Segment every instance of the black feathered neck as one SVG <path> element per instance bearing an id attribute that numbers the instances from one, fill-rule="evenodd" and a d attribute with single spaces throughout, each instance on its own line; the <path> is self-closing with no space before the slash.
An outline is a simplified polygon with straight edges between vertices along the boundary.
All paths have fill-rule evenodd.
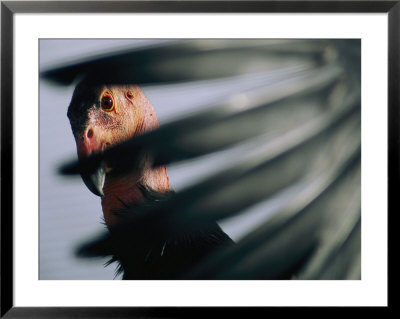
<path id="1" fill-rule="evenodd" d="M 116 212 L 119 219 L 118 226 L 109 229 L 109 233 L 101 240 L 87 245 L 81 249 L 80 255 L 89 256 L 111 256 L 111 260 L 107 264 L 118 262 L 117 274 L 123 273 L 123 279 L 180 279 L 194 267 L 215 250 L 227 245 L 232 245 L 233 242 L 214 221 L 195 229 L 191 228 L 187 231 L 169 231 L 167 223 L 164 230 L 159 226 L 152 228 L 151 224 L 145 229 L 136 226 L 132 218 L 139 211 L 155 209 L 162 203 L 167 201 L 173 196 L 175 192 L 162 193 L 155 191 L 144 185 L 138 184 L 139 188 L 143 194 L 145 201 L 121 211 Z"/>

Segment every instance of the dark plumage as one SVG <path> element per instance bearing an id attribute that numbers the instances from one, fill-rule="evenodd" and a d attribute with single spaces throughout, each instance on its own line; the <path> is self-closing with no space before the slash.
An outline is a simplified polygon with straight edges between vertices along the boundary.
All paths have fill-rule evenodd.
<path id="1" fill-rule="evenodd" d="M 113 256 L 108 263 L 118 262 L 117 274 L 123 273 L 123 279 L 180 279 L 183 275 L 209 255 L 235 244 L 230 238 L 217 224 L 212 222 L 199 228 L 190 228 L 185 231 L 175 231 L 171 232 L 166 228 L 155 233 L 151 228 L 141 231 L 131 224 L 130 218 L 139 210 L 144 208 L 150 210 L 155 208 L 162 202 L 168 200 L 174 193 L 159 193 L 139 185 L 147 201 L 133 207 L 121 210 L 118 213 L 122 226 L 126 221 L 129 226 L 112 228 L 106 237 L 94 244 L 82 247 L 79 252 L 79 256 Z"/>

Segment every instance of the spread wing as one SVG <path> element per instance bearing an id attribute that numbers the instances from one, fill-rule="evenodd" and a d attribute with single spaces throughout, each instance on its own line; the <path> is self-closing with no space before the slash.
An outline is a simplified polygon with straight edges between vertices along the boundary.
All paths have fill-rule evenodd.
<path id="1" fill-rule="evenodd" d="M 103 83 L 167 84 L 228 78 L 240 79 L 250 75 L 264 74 L 269 79 L 251 87 L 246 86 L 195 113 L 171 121 L 158 129 L 111 148 L 81 163 L 66 163 L 60 171 L 64 174 L 76 174 L 83 170 L 87 172 L 94 171 L 103 160 L 117 161 L 122 173 L 129 167 L 140 152 L 148 152 L 154 159 L 154 165 L 170 165 L 233 150 L 242 150 L 242 156 L 226 161 L 218 168 L 163 201 L 149 207 L 138 207 L 117 230 L 122 239 L 126 233 L 133 240 L 144 235 L 144 230 L 150 231 L 153 236 L 162 236 L 167 232 L 176 233 L 215 221 L 219 223 L 249 220 L 253 218 L 250 209 L 259 203 L 275 203 L 273 211 L 263 216 L 237 240 L 236 244 L 217 251 L 200 263 L 181 272 L 181 279 L 277 279 L 281 278 L 306 279 L 361 279 L 361 169 L 360 40 L 186 40 L 164 42 L 152 46 L 101 57 L 47 71 L 42 76 L 65 85 L 84 75 Z M 86 244 L 82 251 L 87 255 L 115 239 L 106 234 L 95 242 Z"/>

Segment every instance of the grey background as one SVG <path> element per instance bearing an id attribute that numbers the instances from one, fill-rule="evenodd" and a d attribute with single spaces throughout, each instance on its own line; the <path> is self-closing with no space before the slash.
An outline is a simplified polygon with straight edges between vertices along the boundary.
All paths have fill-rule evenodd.
<path id="1" fill-rule="evenodd" d="M 76 157 L 75 144 L 66 114 L 74 86 L 64 87 L 55 85 L 41 79 L 40 86 L 39 116 L 40 120 L 39 144 L 40 150 L 40 195 L 39 218 L 40 231 L 39 244 L 39 279 L 114 279 L 115 265 L 104 267 L 105 259 L 79 259 L 75 257 L 74 252 L 78 244 L 104 231 L 100 200 L 87 189 L 79 177 L 64 177 L 56 173 L 61 163 Z M 172 119 L 208 106 L 214 101 L 223 98 L 243 89 L 265 84 L 285 76 L 280 72 L 262 73 L 235 78 L 189 83 L 182 85 L 149 86 L 142 88 L 154 107 L 161 124 Z M 41 39 L 39 45 L 40 55 L 40 71 L 62 64 L 121 49 L 151 44 L 154 40 L 67 40 Z M 172 188 L 178 190 L 239 159 L 263 140 L 256 140 L 252 143 L 238 146 L 228 151 L 214 154 L 168 167 Z M 221 226 L 234 240 L 238 240 L 254 227 L 261 220 L 265 220 L 278 211 L 285 197 L 296 191 L 298 186 L 294 185 L 291 189 L 253 207 L 243 216 L 222 222 Z"/>

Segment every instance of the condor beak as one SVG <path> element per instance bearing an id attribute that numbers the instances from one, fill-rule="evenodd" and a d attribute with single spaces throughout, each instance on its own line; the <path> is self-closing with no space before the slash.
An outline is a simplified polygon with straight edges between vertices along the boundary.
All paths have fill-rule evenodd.
<path id="1" fill-rule="evenodd" d="M 91 192 L 100 197 L 104 196 L 103 189 L 104 184 L 105 180 L 105 175 L 106 175 L 104 162 L 102 160 L 97 167 L 95 167 L 89 171 L 81 171 L 80 174 L 85 184 Z"/>
<path id="2" fill-rule="evenodd" d="M 103 150 L 103 144 L 99 137 L 101 136 L 95 126 L 88 125 L 82 132 L 76 134 L 76 138 L 78 157 L 80 164 L 80 174 L 85 184 L 91 192 L 100 197 L 104 196 L 103 189 L 106 174 L 104 162 L 102 159 L 98 158 L 98 160 L 91 161 L 91 165 L 88 165 L 88 158 L 96 159 L 96 155 Z"/>

